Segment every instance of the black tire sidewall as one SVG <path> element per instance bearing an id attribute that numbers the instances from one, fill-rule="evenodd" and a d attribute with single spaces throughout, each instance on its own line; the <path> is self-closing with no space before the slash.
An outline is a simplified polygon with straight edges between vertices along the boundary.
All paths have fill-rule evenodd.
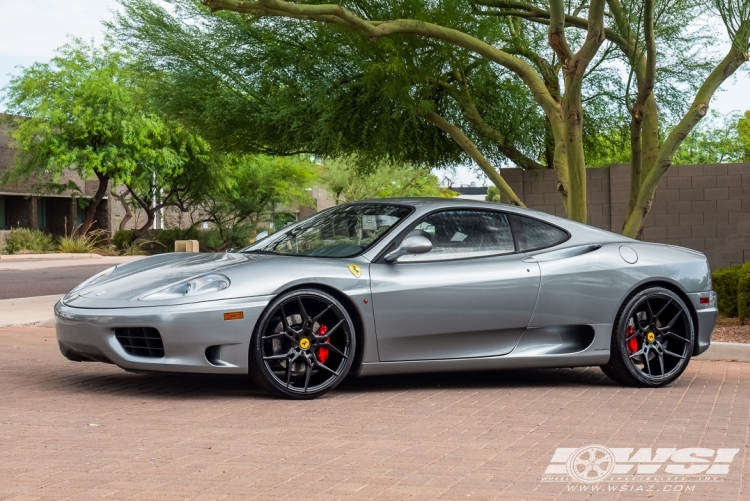
<path id="1" fill-rule="evenodd" d="M 277 395 L 293 399 L 311 399 L 319 397 L 334 389 L 344 380 L 352 365 L 356 351 L 356 336 L 353 323 L 347 310 L 335 297 L 319 289 L 297 289 L 283 294 L 274 299 L 267 307 L 261 316 L 253 333 L 250 345 L 249 362 L 249 372 L 252 379 L 266 390 Z M 269 373 L 263 358 L 261 342 L 263 333 L 271 316 L 279 305 L 296 296 L 312 296 L 333 304 L 343 316 L 346 322 L 346 331 L 349 338 L 349 357 L 336 380 L 326 388 L 313 392 L 302 393 L 291 391 L 277 383 L 273 375 Z"/>
<path id="2" fill-rule="evenodd" d="M 672 383 L 680 377 L 689 363 L 694 348 L 695 338 L 695 329 L 691 312 L 683 300 L 675 293 L 667 289 L 659 287 L 652 287 L 638 292 L 629 299 L 618 317 L 618 321 L 612 345 L 616 350 L 613 356 L 619 356 L 630 376 L 638 386 L 651 387 L 660 387 Z M 681 363 L 681 367 L 668 378 L 661 380 L 652 380 L 642 374 L 631 361 L 625 343 L 627 324 L 634 307 L 646 297 L 655 297 L 660 296 L 673 300 L 684 312 L 689 328 L 690 344 L 685 358 Z"/>

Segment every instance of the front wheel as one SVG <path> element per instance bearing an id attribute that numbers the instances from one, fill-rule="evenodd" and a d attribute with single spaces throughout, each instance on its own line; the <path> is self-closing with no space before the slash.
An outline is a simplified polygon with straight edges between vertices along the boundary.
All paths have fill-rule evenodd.
<path id="1" fill-rule="evenodd" d="M 353 324 L 346 310 L 341 303 L 328 293 L 315 289 L 294 290 L 277 298 L 269 306 L 261 318 L 252 339 L 249 356 L 250 376 L 259 386 L 276 395 L 296 399 L 309 399 L 319 397 L 336 387 L 344 378 L 350 369 L 356 348 L 356 338 Z"/>
<path id="2" fill-rule="evenodd" d="M 670 290 L 659 287 L 653 287 L 641 291 L 629 298 L 618 314 L 612 336 L 610 362 L 601 368 L 610 378 L 622 384 L 640 387 L 660 387 L 673 382 L 679 378 L 687 366 L 692 354 L 695 334 L 691 315 L 687 307 L 680 297 Z"/>

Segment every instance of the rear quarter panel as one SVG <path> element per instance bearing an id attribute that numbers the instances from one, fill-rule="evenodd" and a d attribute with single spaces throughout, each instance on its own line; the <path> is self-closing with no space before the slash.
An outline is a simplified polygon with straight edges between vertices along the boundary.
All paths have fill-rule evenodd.
<path id="1" fill-rule="evenodd" d="M 704 291 L 709 288 L 709 269 L 705 256 L 698 252 L 678 247 L 637 242 L 603 244 L 600 249 L 583 255 L 556 260 L 539 262 L 542 276 L 539 297 L 531 322 L 531 327 L 570 324 L 594 324 L 613 323 L 619 309 L 625 300 L 635 289 L 652 282 L 670 283 L 686 293 Z M 635 250 L 639 259 L 631 265 L 620 256 L 620 246 L 626 246 Z"/>

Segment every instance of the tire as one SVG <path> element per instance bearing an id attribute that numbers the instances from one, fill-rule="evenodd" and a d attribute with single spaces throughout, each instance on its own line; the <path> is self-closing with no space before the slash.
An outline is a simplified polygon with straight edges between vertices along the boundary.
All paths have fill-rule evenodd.
<path id="1" fill-rule="evenodd" d="M 601 368 L 606 375 L 620 384 L 638 387 L 662 387 L 675 381 L 682 375 L 690 360 L 693 350 L 695 335 L 693 320 L 687 306 L 679 296 L 670 290 L 659 287 L 651 287 L 637 292 L 628 298 L 616 317 L 611 342 L 610 361 Z"/>
<path id="2" fill-rule="evenodd" d="M 335 388 L 346 376 L 352 364 L 356 350 L 356 337 L 353 323 L 344 306 L 335 298 L 326 292 L 315 289 L 302 289 L 288 292 L 276 298 L 268 307 L 258 322 L 250 344 L 249 361 L 249 375 L 258 386 L 275 395 L 292 399 L 311 399 L 319 397 Z"/>

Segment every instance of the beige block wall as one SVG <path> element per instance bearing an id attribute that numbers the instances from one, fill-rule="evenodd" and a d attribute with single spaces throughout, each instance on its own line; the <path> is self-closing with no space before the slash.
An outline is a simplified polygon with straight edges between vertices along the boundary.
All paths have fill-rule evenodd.
<path id="1" fill-rule="evenodd" d="M 750 259 L 750 163 L 672 166 L 659 183 L 651 210 L 644 224 L 643 240 L 676 245 L 698 250 L 706 254 L 713 269 L 741 263 Z M 620 233 L 627 214 L 630 174 L 630 165 L 614 165 L 609 168 L 587 170 L 588 222 L 593 226 Z M 517 169 L 503 169 L 503 176 L 528 207 L 552 214 L 565 215 L 560 197 L 556 192 L 557 179 L 554 170 L 524 171 Z"/>

